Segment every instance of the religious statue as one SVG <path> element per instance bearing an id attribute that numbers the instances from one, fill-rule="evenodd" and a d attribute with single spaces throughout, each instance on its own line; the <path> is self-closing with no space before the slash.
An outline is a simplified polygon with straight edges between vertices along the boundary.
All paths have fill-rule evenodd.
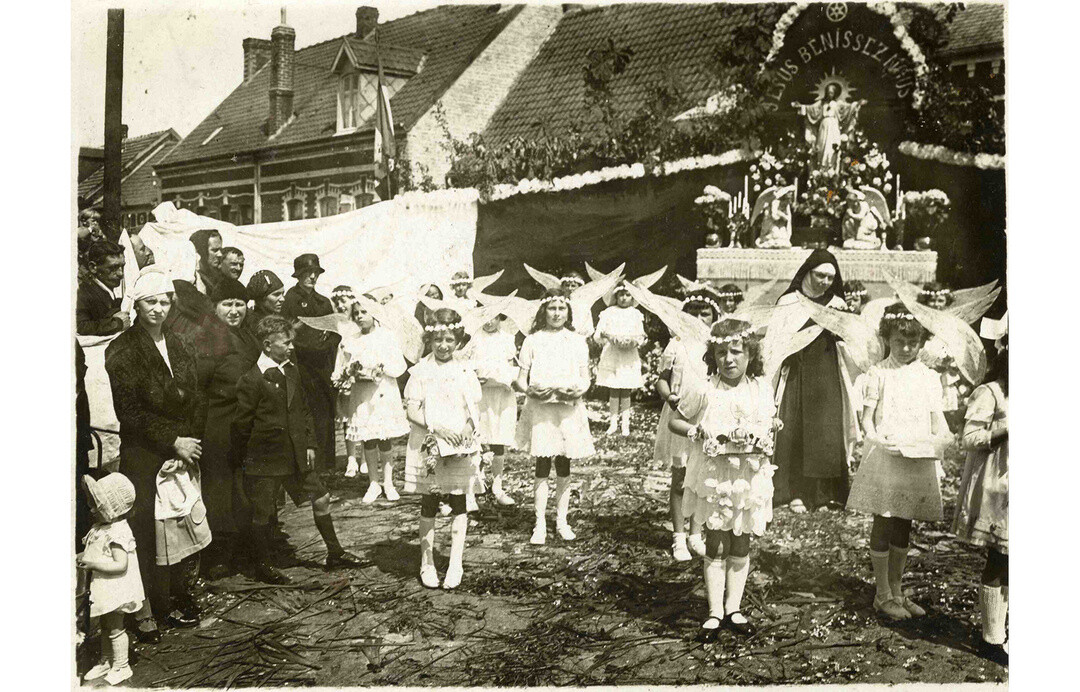
<path id="1" fill-rule="evenodd" d="M 790 248 L 792 231 L 792 209 L 795 193 L 795 185 L 784 187 L 771 187 L 760 194 L 756 202 L 751 227 L 756 227 L 758 218 L 761 219 L 760 230 L 754 245 L 759 248 Z"/>
<path id="2" fill-rule="evenodd" d="M 853 130 L 861 107 L 868 102 L 864 99 L 851 104 L 841 98 L 842 93 L 840 85 L 835 82 L 830 82 L 825 87 L 823 96 L 814 104 L 806 105 L 795 102 L 791 104 L 805 119 L 805 135 L 807 143 L 812 144 L 820 168 L 834 172 L 838 169 L 841 135 L 849 133 Z"/>
<path id="3" fill-rule="evenodd" d="M 888 224 L 889 214 L 886 201 L 879 191 L 865 187 L 860 190 L 851 189 L 846 198 L 847 205 L 842 222 L 843 249 L 876 250 L 884 247 L 885 235 Z"/>

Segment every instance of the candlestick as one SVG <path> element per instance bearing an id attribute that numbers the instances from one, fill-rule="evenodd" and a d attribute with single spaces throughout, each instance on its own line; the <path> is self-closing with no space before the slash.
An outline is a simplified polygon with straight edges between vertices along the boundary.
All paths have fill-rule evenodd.
<path id="1" fill-rule="evenodd" d="M 901 202 L 901 187 L 900 176 L 901 175 L 897 174 L 896 179 L 896 206 L 899 211 Z"/>
<path id="2" fill-rule="evenodd" d="M 798 201 L 798 178 L 796 175 L 794 182 L 794 194 L 792 202 L 792 206 L 797 205 Z"/>
<path id="3" fill-rule="evenodd" d="M 749 180 L 748 176 L 744 176 L 744 198 L 747 198 L 749 190 L 748 181 Z"/>

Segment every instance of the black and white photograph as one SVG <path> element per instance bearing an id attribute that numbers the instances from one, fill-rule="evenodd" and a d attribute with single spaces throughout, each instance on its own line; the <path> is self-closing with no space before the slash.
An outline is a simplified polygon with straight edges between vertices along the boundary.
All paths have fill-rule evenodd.
<path id="1" fill-rule="evenodd" d="M 71 253 L 70 275 L 50 279 L 71 292 L 66 365 L 74 374 L 61 421 L 73 431 L 62 482 L 71 487 L 65 603 L 71 686 L 155 689 L 919 685 L 1009 685 L 1009 292 L 1006 232 L 1006 114 L 1009 2 L 524 2 L 224 0 L 216 3 L 71 0 L 69 217 L 59 232 Z M 1046 178 L 1043 199 L 1072 215 L 1071 175 Z M 1073 573 L 1046 570 L 1044 582 L 1067 606 Z M 1026 457 L 1021 471 L 1047 483 L 1050 459 Z M 1026 226 L 1019 243 L 1043 243 L 1045 227 Z M 42 547 L 59 555 L 59 536 Z"/>

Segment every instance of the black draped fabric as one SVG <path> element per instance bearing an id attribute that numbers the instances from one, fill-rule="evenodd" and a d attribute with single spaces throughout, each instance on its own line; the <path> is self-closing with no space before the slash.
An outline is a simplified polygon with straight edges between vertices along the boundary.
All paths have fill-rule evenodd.
<path id="1" fill-rule="evenodd" d="M 797 498 L 809 506 L 846 502 L 848 486 L 847 453 L 844 442 L 843 393 L 837 339 L 831 332 L 823 331 L 817 338 L 801 351 L 788 357 L 784 364 L 787 376 L 778 414 L 784 425 L 777 435 L 774 463 L 778 466 L 774 480 L 774 503 L 783 504 Z M 823 295 L 812 300 L 823 305 L 839 295 L 843 284 L 837 261 L 829 251 L 818 249 L 811 254 L 797 272 L 785 294 L 801 290 L 803 279 L 814 268 L 822 264 L 831 264 L 836 270 L 836 279 Z M 804 328 L 813 325 L 811 320 Z"/>

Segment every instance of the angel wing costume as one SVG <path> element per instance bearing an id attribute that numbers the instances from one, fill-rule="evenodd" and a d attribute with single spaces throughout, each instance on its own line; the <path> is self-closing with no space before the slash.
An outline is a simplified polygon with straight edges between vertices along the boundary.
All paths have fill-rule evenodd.
<path id="1" fill-rule="evenodd" d="M 594 330 L 592 307 L 597 301 L 612 291 L 621 278 L 625 262 L 612 272 L 571 290 L 570 302 L 574 320 L 574 331 L 586 337 L 591 336 Z M 547 289 L 563 287 L 563 281 L 553 275 L 542 272 L 524 264 L 526 271 L 539 283 Z M 527 321 L 519 321 L 516 316 L 511 316 L 524 334 L 531 330 L 532 318 Z M 538 305 L 538 300 L 529 302 Z"/>

